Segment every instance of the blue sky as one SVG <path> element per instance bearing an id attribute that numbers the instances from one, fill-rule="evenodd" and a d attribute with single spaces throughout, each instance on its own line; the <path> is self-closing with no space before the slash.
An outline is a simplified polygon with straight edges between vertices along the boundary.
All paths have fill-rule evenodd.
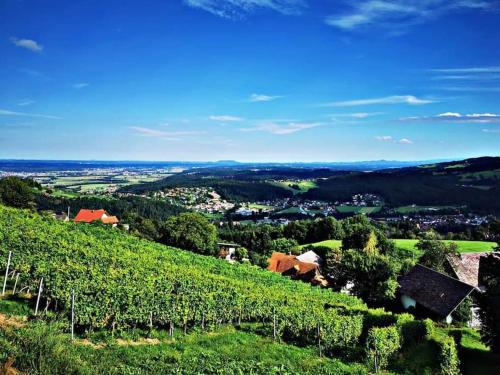
<path id="1" fill-rule="evenodd" d="M 0 4 L 0 158 L 148 160 L 334 161 L 386 159 L 415 160 L 500 154 L 500 2 L 484 0 L 362 0 L 358 1 L 286 0 L 161 0 L 53 1 L 3 0 Z"/>

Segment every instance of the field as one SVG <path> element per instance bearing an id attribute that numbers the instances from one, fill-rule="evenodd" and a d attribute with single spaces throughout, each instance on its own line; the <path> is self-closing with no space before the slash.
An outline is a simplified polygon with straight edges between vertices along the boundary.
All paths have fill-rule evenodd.
<path id="1" fill-rule="evenodd" d="M 310 180 L 303 180 L 299 181 L 289 180 L 283 180 L 281 181 L 270 181 L 269 184 L 276 186 L 281 187 L 294 193 L 294 195 L 304 193 L 312 189 L 317 187 L 316 181 Z"/>
<path id="2" fill-rule="evenodd" d="M 423 212 L 433 212 L 451 209 L 455 209 L 458 207 L 454 206 L 425 206 L 409 205 L 407 206 L 402 206 L 395 209 L 396 212 L 400 214 L 422 213 Z"/>
<path id="3" fill-rule="evenodd" d="M 456 243 L 458 247 L 458 251 L 462 253 L 477 252 L 487 252 L 491 251 L 496 247 L 496 243 L 492 242 L 480 241 L 456 241 L 444 240 L 444 242 L 451 243 L 451 242 Z M 418 252 L 415 246 L 419 240 L 407 239 L 395 239 L 396 246 L 408 250 Z M 337 248 L 341 246 L 341 240 L 328 240 L 324 241 L 311 244 L 311 245 L 316 246 L 324 246 L 332 248 Z"/>
<path id="4" fill-rule="evenodd" d="M 337 212 L 341 213 L 358 214 L 365 214 L 367 215 L 378 212 L 380 211 L 382 207 L 380 206 L 368 207 L 352 206 L 342 205 L 338 205 L 340 206 L 336 206 L 336 208 Z"/>

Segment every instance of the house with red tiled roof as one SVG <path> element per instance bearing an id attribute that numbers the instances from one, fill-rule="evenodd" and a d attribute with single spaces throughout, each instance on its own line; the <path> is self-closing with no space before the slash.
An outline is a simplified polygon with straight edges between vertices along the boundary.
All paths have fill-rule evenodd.
<path id="1" fill-rule="evenodd" d="M 116 216 L 111 216 L 108 212 L 103 209 L 96 210 L 82 209 L 78 213 L 74 219 L 74 222 L 81 222 L 90 223 L 96 221 L 100 221 L 105 224 L 110 224 L 114 227 L 120 222 Z"/>
<path id="2" fill-rule="evenodd" d="M 274 252 L 268 260 L 269 264 L 267 270 L 280 273 L 285 276 L 289 276 L 294 279 L 298 279 L 316 285 L 326 286 L 327 282 L 321 274 L 318 264 L 313 262 L 305 262 L 300 260 L 300 256 L 298 257 L 277 252 Z"/>

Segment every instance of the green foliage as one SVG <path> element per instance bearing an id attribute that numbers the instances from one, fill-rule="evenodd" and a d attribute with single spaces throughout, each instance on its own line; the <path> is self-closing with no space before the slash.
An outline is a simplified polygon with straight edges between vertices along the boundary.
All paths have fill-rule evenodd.
<path id="1" fill-rule="evenodd" d="M 248 257 L 248 251 L 246 248 L 242 247 L 239 247 L 235 249 L 235 256 L 236 260 L 240 261 L 240 262 L 244 260 L 244 259 Z"/>
<path id="2" fill-rule="evenodd" d="M 165 222 L 162 228 L 162 242 L 168 245 L 174 246 L 201 254 L 208 255 L 216 255 L 217 246 L 217 231 L 214 225 L 209 222 L 203 215 L 196 213 L 183 213 L 179 215 L 171 217 Z"/>
<path id="3" fill-rule="evenodd" d="M 0 203 L 13 207 L 20 208 L 29 208 L 34 206 L 34 197 L 33 188 L 38 185 L 33 180 L 23 179 L 14 176 L 11 176 L 0 179 Z"/>
<path id="4" fill-rule="evenodd" d="M 423 252 L 423 254 L 419 259 L 419 263 L 427 267 L 440 272 L 446 272 L 447 256 L 458 256 L 457 245 L 454 243 L 447 243 L 442 241 L 436 240 L 421 240 L 416 244 L 417 249 Z"/>
<path id="5" fill-rule="evenodd" d="M 397 327 L 393 326 L 379 328 L 375 327 L 368 332 L 366 347 L 367 360 L 370 367 L 374 369 L 375 372 L 386 368 L 392 356 L 397 352 L 400 347 L 400 338 Z"/>
<path id="6" fill-rule="evenodd" d="M 347 281 L 353 282 L 351 293 L 361 298 L 369 304 L 379 304 L 390 299 L 394 298 L 397 287 L 395 267 L 387 256 L 376 254 L 368 254 L 363 251 L 355 250 L 345 250 L 342 255 L 341 272 Z"/>
<path id="7" fill-rule="evenodd" d="M 298 245 L 297 241 L 293 239 L 289 239 L 282 237 L 271 241 L 271 246 L 270 251 L 275 252 L 288 253 L 290 250 Z"/>
<path id="8" fill-rule="evenodd" d="M 481 335 L 484 343 L 491 347 L 492 351 L 500 354 L 500 253 L 493 253 L 485 257 L 481 257 L 480 261 L 479 274 L 480 285 L 484 286 L 485 292 L 478 297 L 479 311 L 479 315 L 481 322 Z"/>
<path id="9" fill-rule="evenodd" d="M 472 320 L 472 311 L 473 303 L 472 299 L 469 295 L 456 309 L 452 314 L 453 321 L 457 323 L 467 324 L 468 323 Z"/>
<path id="10" fill-rule="evenodd" d="M 452 337 L 446 337 L 438 340 L 439 348 L 440 349 L 439 353 L 440 375 L 460 375 L 460 363 L 456 346 L 455 341 Z"/>
<path id="11" fill-rule="evenodd" d="M 401 338 L 401 346 L 406 347 L 416 344 L 423 341 L 427 337 L 428 333 L 426 322 L 419 320 L 414 319 L 413 315 L 406 313 L 397 316 L 396 321 L 396 325 L 399 330 Z"/>
<path id="12" fill-rule="evenodd" d="M 359 299 L 289 280 L 278 274 L 272 273 L 244 264 L 229 264 L 211 257 L 205 257 L 136 238 L 106 227 L 64 223 L 32 213 L 0 207 L 0 257 L 5 258 L 8 250 L 13 250 L 12 268 L 20 272 L 19 287 L 28 287 L 35 290 L 41 277 L 45 277 L 42 304 L 49 298 L 62 314 L 69 314 L 71 290 L 75 290 L 76 300 L 75 320 L 78 329 L 148 327 L 151 312 L 154 326 L 168 325 L 194 327 L 213 327 L 233 321 L 271 321 L 275 310 L 278 325 L 288 330 L 289 338 L 311 344 L 315 343 L 317 323 L 325 327 L 334 326 L 351 315 L 358 315 L 367 308 Z M 325 331 L 325 339 L 342 346 L 354 344 L 359 338 L 355 329 L 345 330 L 349 336 L 340 341 L 328 337 L 330 331 Z M 325 306 L 342 306 L 342 309 L 325 309 Z"/>

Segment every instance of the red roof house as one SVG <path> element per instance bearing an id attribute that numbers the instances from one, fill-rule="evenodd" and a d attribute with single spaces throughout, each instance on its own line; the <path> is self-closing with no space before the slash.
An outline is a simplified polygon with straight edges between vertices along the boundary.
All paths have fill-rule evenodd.
<path id="1" fill-rule="evenodd" d="M 96 221 L 100 221 L 105 224 L 109 224 L 116 225 L 119 221 L 116 216 L 112 216 L 103 209 L 95 210 L 81 209 L 78 213 L 74 219 L 74 222 L 81 222 L 90 223 Z"/>

